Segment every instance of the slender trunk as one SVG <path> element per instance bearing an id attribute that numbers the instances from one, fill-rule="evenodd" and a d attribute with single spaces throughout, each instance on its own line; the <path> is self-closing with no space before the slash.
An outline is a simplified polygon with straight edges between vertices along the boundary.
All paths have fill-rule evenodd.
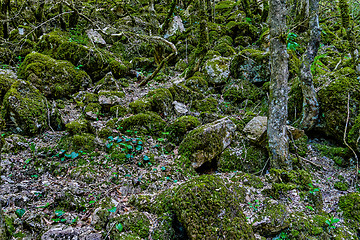
<path id="1" fill-rule="evenodd" d="M 269 109 L 268 128 L 267 133 L 269 141 L 269 147 L 271 159 L 270 162 L 270 166 L 274 168 L 291 168 L 288 158 L 289 151 L 288 144 L 287 129 L 286 125 L 288 109 L 288 75 L 289 77 L 288 64 L 289 58 L 286 47 L 286 0 L 270 0 L 270 40 L 271 69 L 270 100 Z"/>
<path id="2" fill-rule="evenodd" d="M 1 9 L 1 14 L 3 19 L 8 19 L 9 14 L 10 10 L 10 0 L 5 0 L 2 2 Z M 9 36 L 9 25 L 8 21 L 5 21 L 3 24 L 3 32 L 2 34 L 3 38 L 7 39 Z"/>
<path id="3" fill-rule="evenodd" d="M 318 118 L 319 108 L 315 90 L 313 83 L 313 77 L 311 71 L 311 66 L 317 54 L 319 48 L 321 37 L 321 30 L 319 24 L 319 0 L 310 0 L 310 40 L 308 44 L 307 49 L 302 62 L 300 70 L 300 77 L 302 84 L 303 101 L 302 118 L 300 124 L 301 128 L 305 130 L 309 130 L 315 125 Z"/>

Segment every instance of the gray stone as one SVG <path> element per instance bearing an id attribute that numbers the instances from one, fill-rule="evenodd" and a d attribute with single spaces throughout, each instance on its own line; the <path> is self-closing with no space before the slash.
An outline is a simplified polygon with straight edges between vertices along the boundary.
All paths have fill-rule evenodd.
<path id="1" fill-rule="evenodd" d="M 204 67 L 205 71 L 209 78 L 209 83 L 213 85 L 219 85 L 224 84 L 229 77 L 230 73 L 230 69 L 229 68 L 231 59 L 223 57 L 217 56 L 217 57 L 210 59 L 206 62 Z"/>
<path id="2" fill-rule="evenodd" d="M 96 31 L 92 29 L 90 29 L 86 31 L 88 38 L 94 43 L 102 45 L 106 45 L 106 42 L 102 37 L 99 32 Z"/>

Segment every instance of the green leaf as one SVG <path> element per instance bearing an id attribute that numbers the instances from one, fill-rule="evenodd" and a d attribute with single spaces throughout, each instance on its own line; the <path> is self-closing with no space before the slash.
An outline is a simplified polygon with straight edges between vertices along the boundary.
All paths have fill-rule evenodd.
<path id="1" fill-rule="evenodd" d="M 331 223 L 336 223 L 340 221 L 340 219 L 335 218 L 333 219 L 332 219 Z"/>
<path id="2" fill-rule="evenodd" d="M 24 209 L 17 209 L 15 212 L 18 217 L 20 218 L 25 214 L 26 210 Z"/>
<path id="3" fill-rule="evenodd" d="M 145 161 L 149 161 L 150 159 L 146 154 L 143 159 Z"/>
<path id="4" fill-rule="evenodd" d="M 112 208 L 107 210 L 110 212 L 115 213 L 117 209 L 118 208 L 114 207 Z"/>
<path id="5" fill-rule="evenodd" d="M 136 148 L 137 152 L 138 151 L 142 150 L 142 146 L 138 145 Z"/>
<path id="6" fill-rule="evenodd" d="M 56 210 L 55 213 L 56 216 L 61 217 L 65 212 L 61 210 Z"/>
<path id="7" fill-rule="evenodd" d="M 121 223 L 117 223 L 119 224 L 115 224 L 117 225 L 115 226 L 118 231 L 121 232 L 122 232 L 123 228 L 123 227 Z"/>

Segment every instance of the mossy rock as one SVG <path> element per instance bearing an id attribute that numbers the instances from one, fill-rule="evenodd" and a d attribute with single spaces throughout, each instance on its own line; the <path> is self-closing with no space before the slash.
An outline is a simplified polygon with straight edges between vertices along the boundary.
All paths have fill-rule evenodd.
<path id="1" fill-rule="evenodd" d="M 66 130 L 72 135 L 84 133 L 88 133 L 89 131 L 89 125 L 88 121 L 84 120 L 75 120 L 65 125 Z"/>
<path id="2" fill-rule="evenodd" d="M 117 118 L 119 117 L 123 117 L 127 114 L 129 113 L 129 109 L 121 105 L 116 105 L 111 107 L 109 112 L 111 115 L 112 116 Z"/>
<path id="3" fill-rule="evenodd" d="M 183 116 L 181 117 L 176 119 L 167 129 L 168 132 L 169 130 L 169 140 L 175 143 L 175 144 L 179 144 L 183 139 L 187 132 L 197 127 L 201 124 L 199 120 L 195 117 L 191 116 Z"/>
<path id="4" fill-rule="evenodd" d="M 300 191 L 307 191 L 311 189 L 312 180 L 311 176 L 307 171 L 303 170 L 296 170 L 298 171 L 293 170 L 289 171 L 281 169 L 271 169 L 267 181 L 272 183 L 271 189 L 264 190 L 264 194 L 277 200 L 280 196 L 280 194 L 286 194 L 290 190 L 297 189 Z"/>
<path id="5" fill-rule="evenodd" d="M 0 77 L 0 102 L 2 102 L 5 95 L 10 88 L 11 86 L 16 80 L 5 75 L 1 74 Z"/>
<path id="6" fill-rule="evenodd" d="M 263 203 L 264 207 L 256 216 L 253 225 L 254 231 L 258 233 L 263 236 L 270 236 L 280 232 L 290 226 L 289 213 L 284 205 L 278 203 L 273 200 L 268 200 Z"/>
<path id="7" fill-rule="evenodd" d="M 347 148 L 338 146 L 333 146 L 329 144 L 314 144 L 315 149 L 316 149 L 320 152 L 322 156 L 325 156 L 331 159 L 339 166 L 344 167 L 349 166 L 350 162 L 350 158 L 352 155 L 351 151 Z"/>
<path id="8" fill-rule="evenodd" d="M 115 58 L 111 53 L 103 49 L 98 48 L 94 51 L 93 47 L 84 46 L 73 41 L 68 41 L 69 37 L 68 33 L 59 31 L 54 31 L 49 33 L 42 36 L 40 40 L 35 47 L 37 51 L 41 52 L 52 57 L 56 59 L 62 60 L 66 60 L 70 62 L 77 67 L 84 69 L 90 76 L 94 80 L 100 80 L 108 72 L 109 62 Z"/>
<path id="9" fill-rule="evenodd" d="M 119 224 L 119 223 L 123 226 L 123 230 L 122 231 L 126 233 L 131 233 L 142 238 L 142 239 L 146 239 L 148 237 L 150 228 L 150 221 L 147 216 L 143 213 L 139 212 L 131 212 L 127 214 L 126 214 L 110 219 L 110 220 L 107 226 L 107 229 L 111 230 L 110 229 L 113 224 Z M 118 231 L 115 226 L 110 233 L 110 234 L 111 239 L 122 239 L 117 237 L 119 237 L 119 231 Z"/>
<path id="10" fill-rule="evenodd" d="M 128 73 L 129 69 L 127 66 L 120 61 L 118 60 L 112 60 L 109 64 L 111 72 L 112 72 L 114 77 L 117 79 L 124 77 Z"/>
<path id="11" fill-rule="evenodd" d="M 99 81 L 95 84 L 95 89 L 94 89 L 96 93 L 102 91 L 121 91 L 124 84 L 126 85 L 122 80 L 122 79 L 117 80 L 111 72 L 109 72 Z"/>
<path id="12" fill-rule="evenodd" d="M 225 100 L 230 102 L 239 104 L 243 102 L 245 100 L 250 100 L 254 102 L 261 99 L 264 95 L 264 92 L 259 88 L 250 82 L 246 80 L 241 80 L 236 84 L 229 84 L 229 86 L 224 89 L 224 91 L 223 95 Z"/>
<path id="13" fill-rule="evenodd" d="M 217 165 L 220 172 L 224 172 L 241 171 L 248 173 L 255 173 L 261 171 L 266 163 L 268 158 L 267 152 L 263 149 L 259 147 L 253 146 L 248 144 L 244 144 L 243 147 L 235 149 L 226 149 L 221 155 L 218 161 Z"/>
<path id="14" fill-rule="evenodd" d="M 170 115 L 172 111 L 172 107 L 173 97 L 171 93 L 168 89 L 162 88 L 161 88 L 151 91 L 144 97 L 129 104 L 130 109 L 135 113 L 142 113 L 148 111 L 152 111 L 165 116 L 169 116 Z"/>
<path id="15" fill-rule="evenodd" d="M 222 42 L 224 43 L 217 44 L 214 48 L 214 50 L 219 52 L 222 55 L 220 56 L 226 57 L 230 57 L 236 54 L 236 52 L 234 48 L 230 45 L 228 43 Z"/>
<path id="16" fill-rule="evenodd" d="M 181 143 L 179 147 L 179 152 L 184 158 L 185 162 L 181 163 L 187 167 L 191 166 L 196 169 L 203 165 L 205 162 L 209 162 L 221 153 L 226 147 L 230 145 L 232 138 L 236 128 L 235 124 L 227 118 L 224 118 L 217 121 L 199 127 L 189 132 Z"/>
<path id="17" fill-rule="evenodd" d="M 335 79 L 327 86 L 321 89 L 318 93 L 318 97 L 320 109 L 320 117 L 321 129 L 326 135 L 331 137 L 342 143 L 344 134 L 344 126 L 346 125 L 348 112 L 347 105 L 349 99 L 349 115 L 348 128 L 351 132 L 351 127 L 354 126 L 359 107 L 360 97 L 360 84 L 356 77 L 356 73 L 353 69 L 345 68 L 335 74 Z M 352 139 L 348 141 L 355 143 L 358 136 L 358 132 L 357 134 L 351 134 Z"/>
<path id="18" fill-rule="evenodd" d="M 120 91 L 99 91 L 98 95 L 99 97 L 99 103 L 105 112 L 108 112 L 112 106 L 119 105 L 125 96 L 124 92 Z"/>
<path id="19" fill-rule="evenodd" d="M 91 80 L 87 73 L 81 70 L 77 70 L 74 65 L 66 61 L 58 61 L 46 55 L 38 53 L 32 53 L 27 55 L 24 61 L 21 65 L 18 72 L 18 76 L 23 79 L 27 80 L 33 84 L 37 88 L 47 97 L 56 98 L 60 98 L 67 97 L 76 92 L 89 86 Z"/>
<path id="20" fill-rule="evenodd" d="M 186 79 L 185 86 L 192 90 L 192 91 L 204 93 L 207 89 L 208 88 L 208 84 L 206 80 L 205 80 L 203 75 L 199 73 L 200 74 L 195 73 L 194 76 L 188 79 Z"/>
<path id="21" fill-rule="evenodd" d="M 232 61 L 230 67 L 231 76 L 237 79 L 247 80 L 252 83 L 262 83 L 266 82 L 270 80 L 270 68 L 269 64 L 270 58 L 270 53 L 263 51 L 251 49 L 245 49 L 235 56 Z"/>
<path id="22" fill-rule="evenodd" d="M 358 193 L 349 193 L 344 196 L 342 196 L 340 197 L 338 205 L 339 207 L 343 212 L 343 216 L 346 218 L 356 221 L 358 226 L 360 223 L 360 194 Z"/>
<path id="23" fill-rule="evenodd" d="M 84 110 L 85 116 L 87 119 L 92 120 L 97 120 L 99 115 L 100 114 L 102 110 L 102 106 L 98 103 L 91 103 L 87 104 Z"/>
<path id="24" fill-rule="evenodd" d="M 200 112 L 217 112 L 218 110 L 218 101 L 214 98 L 210 97 L 202 100 L 198 100 L 193 103 L 192 108 L 197 111 Z"/>
<path id="25" fill-rule="evenodd" d="M 174 218 L 173 214 L 168 213 L 164 213 L 159 217 L 157 219 L 158 224 L 155 226 L 151 234 L 151 235 L 153 239 L 164 240 L 171 240 L 175 239 L 175 231 L 173 227 L 173 223 L 174 221 L 173 216 Z"/>
<path id="26" fill-rule="evenodd" d="M 337 181 L 336 183 L 335 181 L 334 188 L 341 191 L 347 191 L 349 187 L 349 184 L 346 182 L 341 181 Z"/>
<path id="27" fill-rule="evenodd" d="M 127 130 L 137 131 L 139 134 L 143 134 L 159 136 L 160 132 L 164 131 L 164 130 L 166 126 L 166 122 L 162 120 L 160 116 L 155 113 L 151 112 L 145 112 L 128 117 L 119 122 L 119 126 L 120 130 L 124 132 Z"/>
<path id="28" fill-rule="evenodd" d="M 8 129 L 16 133 L 28 135 L 33 135 L 44 132 L 48 127 L 48 103 L 46 98 L 29 82 L 21 80 L 18 80 L 13 84 L 4 97 L 2 110 L 1 113 L 2 117 L 8 125 Z"/>
<path id="29" fill-rule="evenodd" d="M 184 227 L 190 239 L 210 239 L 214 238 L 219 239 L 255 239 L 252 228 L 249 226 L 241 208 L 238 203 L 238 199 L 235 193 L 230 191 L 224 186 L 224 182 L 218 177 L 211 175 L 203 175 L 203 176 L 193 179 L 178 187 L 175 192 L 172 198 L 172 206 L 179 221 Z"/>
<path id="30" fill-rule="evenodd" d="M 195 100 L 200 100 L 205 98 L 204 94 L 201 93 L 190 89 L 190 88 L 186 86 L 186 81 L 182 80 L 181 80 L 173 83 L 173 84 L 169 89 L 173 97 L 173 100 L 176 101 L 180 102 L 185 103 L 191 102 Z"/>
<path id="31" fill-rule="evenodd" d="M 205 63 L 203 68 L 206 76 L 210 85 L 221 85 L 225 84 L 230 75 L 230 69 L 229 71 L 230 63 L 231 59 L 229 58 L 221 57 L 217 56 L 213 58 L 209 58 Z"/>
<path id="32" fill-rule="evenodd" d="M 87 133 L 83 133 L 81 134 L 77 134 L 72 137 L 72 141 L 74 149 L 74 150 L 78 150 L 93 151 L 98 145 L 97 143 L 94 135 Z"/>
<path id="33" fill-rule="evenodd" d="M 227 35 L 231 36 L 234 40 L 237 36 L 246 36 L 250 37 L 252 42 L 256 42 L 255 41 L 258 36 L 258 29 L 254 26 L 251 24 L 247 22 L 239 22 L 231 21 L 226 24 Z"/>
<path id="34" fill-rule="evenodd" d="M 227 1 L 222 1 L 218 2 L 215 6 L 215 11 L 216 15 L 224 15 L 229 14 L 235 5 L 235 2 L 230 0 L 225 0 Z"/>
<path id="35" fill-rule="evenodd" d="M 17 153 L 23 150 L 28 149 L 29 145 L 29 142 L 22 136 L 17 134 L 13 134 L 1 140 L 2 145 L 3 144 L 2 148 L 2 152 L 7 153 Z"/>

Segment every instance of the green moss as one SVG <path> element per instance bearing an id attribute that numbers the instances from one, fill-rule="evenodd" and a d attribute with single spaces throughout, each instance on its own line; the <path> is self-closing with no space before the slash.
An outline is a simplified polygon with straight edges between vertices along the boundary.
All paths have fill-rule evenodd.
<path id="1" fill-rule="evenodd" d="M 82 101 L 86 104 L 91 103 L 97 103 L 98 101 L 98 95 L 93 93 L 87 93 L 84 96 L 84 100 Z"/>
<path id="2" fill-rule="evenodd" d="M 24 61 L 19 68 L 18 75 L 21 78 L 29 81 L 45 95 L 45 96 L 55 98 L 69 97 L 69 95 L 86 87 L 91 83 L 91 79 L 84 71 L 75 69 L 75 66 L 66 61 L 58 61 L 48 56 L 38 53 L 32 53 L 27 55 Z"/>
<path id="3" fill-rule="evenodd" d="M 299 154 L 299 156 L 304 157 L 305 157 L 308 150 L 307 146 L 308 138 L 305 134 L 304 136 L 294 141 L 291 141 L 289 147 L 290 152 L 293 153 Z"/>
<path id="4" fill-rule="evenodd" d="M 121 62 L 117 60 L 112 60 L 109 64 L 111 70 L 115 78 L 119 79 L 120 78 L 125 76 L 129 70 L 128 67 Z"/>
<path id="5" fill-rule="evenodd" d="M 231 172 L 236 170 L 245 172 L 250 173 L 255 173 L 261 171 L 266 163 L 268 157 L 266 151 L 258 147 L 247 144 L 239 151 L 235 152 L 231 149 L 227 149 L 222 153 L 218 162 L 218 170 L 221 172 Z"/>
<path id="6" fill-rule="evenodd" d="M 234 1 L 228 0 L 226 1 L 222 1 L 218 2 L 215 6 L 215 9 L 216 15 L 225 15 L 229 13 L 230 13 L 233 8 L 235 4 Z"/>
<path id="7" fill-rule="evenodd" d="M 343 212 L 343 216 L 346 218 L 354 220 L 360 223 L 360 194 L 358 193 L 349 193 L 344 196 L 342 196 L 340 197 L 338 205 L 339 207 Z"/>
<path id="8" fill-rule="evenodd" d="M 100 104 L 98 103 L 90 103 L 85 107 L 84 112 L 87 113 L 91 112 L 97 115 L 101 112 L 102 108 Z"/>
<path id="9" fill-rule="evenodd" d="M 203 175 L 203 176 L 193 179 L 178 187 L 173 196 L 172 202 L 175 214 L 180 222 L 185 228 L 188 235 L 193 239 L 215 238 L 236 239 L 255 239 L 251 228 L 247 223 L 246 219 L 242 212 L 235 194 L 230 192 L 222 180 L 218 177 L 210 175 Z M 221 213 L 221 218 L 218 217 Z"/>
<path id="10" fill-rule="evenodd" d="M 232 37 L 234 39 L 238 36 L 247 36 L 251 38 L 251 42 L 255 42 L 255 41 L 258 36 L 258 29 L 254 26 L 251 24 L 247 22 L 239 22 L 231 21 L 226 24 L 227 34 L 228 35 Z"/>
<path id="11" fill-rule="evenodd" d="M 318 97 L 320 109 L 320 120 L 322 124 L 322 131 L 327 135 L 332 137 L 342 143 L 344 134 L 344 126 L 346 125 L 348 109 L 347 111 L 348 94 L 350 95 L 349 112 L 350 114 L 348 126 L 353 126 L 356 118 L 360 100 L 360 84 L 356 77 L 354 70 L 344 69 L 335 74 L 335 79 L 327 86 L 321 89 L 318 93 Z M 354 142 L 355 140 L 350 140 Z"/>
<path id="12" fill-rule="evenodd" d="M 270 56 L 269 52 L 251 49 L 245 49 L 235 56 L 232 61 L 230 67 L 230 72 L 232 77 L 239 79 L 247 80 L 253 83 L 256 82 L 266 82 L 270 80 L 270 69 L 269 64 Z"/>
<path id="13" fill-rule="evenodd" d="M 257 189 L 260 189 L 264 187 L 264 184 L 260 178 L 252 174 L 244 173 L 238 173 L 237 175 L 232 178 L 231 179 L 232 182 L 236 183 L 240 181 L 243 184 L 247 186 L 253 187 Z"/>
<path id="14" fill-rule="evenodd" d="M 201 124 L 199 120 L 195 117 L 191 116 L 184 116 L 175 120 L 167 129 L 168 132 L 169 130 L 169 140 L 177 144 L 179 144 L 183 139 L 187 132 L 195 128 Z"/>
<path id="15" fill-rule="evenodd" d="M 215 99 L 211 97 L 201 100 L 195 101 L 193 105 L 192 106 L 196 111 L 201 112 L 215 112 L 219 109 L 217 108 L 218 104 L 218 101 Z"/>
<path id="16" fill-rule="evenodd" d="M 344 167 L 349 165 L 349 159 L 351 155 L 351 153 L 349 149 L 347 148 L 331 146 L 332 145 L 314 144 L 315 148 L 320 152 L 322 156 L 325 156 L 331 159 L 338 165 Z"/>
<path id="17" fill-rule="evenodd" d="M 147 216 L 143 213 L 137 212 L 129 212 L 131 213 L 121 215 L 121 216 L 110 219 L 109 224 L 111 226 L 114 224 L 121 223 L 123 227 L 123 232 L 128 233 L 132 233 L 143 238 L 143 239 L 148 237 L 150 228 L 150 221 Z M 111 233 L 110 232 L 111 239 L 118 239 L 118 238 L 119 233 L 115 227 Z"/>
<path id="18" fill-rule="evenodd" d="M 84 133 L 87 133 L 89 130 L 89 126 L 87 121 L 85 120 L 75 120 L 65 125 L 66 130 L 72 135 Z"/>
<path id="19" fill-rule="evenodd" d="M 123 117 L 130 112 L 129 111 L 127 108 L 120 105 L 114 105 L 116 106 L 112 106 L 109 111 L 112 116 L 117 118 L 119 117 Z"/>
<path id="20" fill-rule="evenodd" d="M 169 240 L 174 239 L 175 235 L 175 232 L 172 225 L 173 225 L 173 218 L 172 214 L 166 213 L 164 214 L 162 214 L 157 220 L 158 223 L 153 230 L 151 235 L 153 239 L 162 240 Z"/>
<path id="21" fill-rule="evenodd" d="M 3 75 L 0 75 L 0 102 L 2 102 L 5 95 L 10 88 L 11 86 L 16 80 Z"/>
<path id="22" fill-rule="evenodd" d="M 214 50 L 219 52 L 222 55 L 220 56 L 229 57 L 233 55 L 237 53 L 236 52 L 234 48 L 227 43 L 223 43 L 225 42 L 218 44 L 214 47 Z"/>
<path id="23" fill-rule="evenodd" d="M 75 149 L 80 149 L 89 151 L 93 151 L 95 149 L 96 145 L 95 140 L 95 136 L 91 134 L 87 133 L 81 133 L 83 134 L 78 134 L 73 136 L 73 142 Z"/>
<path id="24" fill-rule="evenodd" d="M 188 87 L 182 82 L 181 83 L 173 84 L 172 87 L 168 88 L 171 93 L 174 101 L 178 101 L 184 103 L 190 102 L 194 100 L 199 100 L 204 98 L 204 95 L 195 91 L 192 90 Z"/>
<path id="25" fill-rule="evenodd" d="M 147 113 L 142 113 L 128 117 L 119 122 L 119 126 L 121 131 L 125 132 L 127 130 L 137 131 L 139 134 L 160 135 L 160 132 L 165 130 L 164 129 L 166 125 L 166 123 L 162 120 L 160 116 L 155 113 L 151 112 L 145 112 Z"/>
<path id="26" fill-rule="evenodd" d="M 92 45 L 91 47 L 84 46 L 73 41 L 68 41 L 69 37 L 68 33 L 59 31 L 54 31 L 50 33 L 42 36 L 40 40 L 36 46 L 37 51 L 41 52 L 50 56 L 56 59 L 60 59 L 69 61 L 76 66 L 82 65 L 82 69 L 83 69 L 90 75 L 93 80 L 100 80 L 108 71 L 109 62 L 114 59 L 113 54 L 103 49 L 97 48 L 95 52 Z"/>
<path id="27" fill-rule="evenodd" d="M 276 199 L 279 198 L 281 193 L 285 193 L 290 190 L 295 189 L 302 191 L 308 191 L 310 188 L 310 184 L 312 184 L 311 175 L 307 171 L 303 170 L 299 170 L 297 171 L 293 170 L 289 171 L 281 169 L 271 169 L 268 181 L 272 183 L 272 188 L 264 190 L 264 193 Z"/>
<path id="28" fill-rule="evenodd" d="M 193 91 L 197 92 L 201 92 L 202 93 L 206 91 L 208 87 L 208 83 L 204 79 L 203 75 L 196 75 L 196 73 L 195 72 L 194 76 L 188 79 L 186 79 L 185 86 L 192 90 Z"/>
<path id="29" fill-rule="evenodd" d="M 334 184 L 334 188 L 341 191 L 345 191 L 348 190 L 349 186 L 348 183 L 340 181 L 338 181 Z"/>
<path id="30" fill-rule="evenodd" d="M 41 94 L 39 90 L 34 87 L 31 83 L 26 81 L 18 80 L 13 84 L 4 97 L 2 110 L 1 111 L 2 118 L 6 121 L 8 129 L 14 132 L 28 135 L 32 135 L 43 132 L 48 126 L 48 103 L 46 98 Z"/>
<path id="31" fill-rule="evenodd" d="M 232 84 L 227 88 L 224 91 L 223 95 L 225 100 L 230 102 L 233 103 L 241 103 L 245 100 L 250 100 L 255 102 L 255 101 L 259 100 L 264 96 L 264 92 L 253 84 L 246 80 L 242 80 L 237 84 Z"/>
<path id="32" fill-rule="evenodd" d="M 156 112 L 156 113 L 165 115 L 165 116 L 170 114 L 172 107 L 173 97 L 171 93 L 168 89 L 162 88 L 160 88 L 155 90 L 151 91 L 144 97 L 129 104 L 130 109 L 135 113 L 139 113 L 147 111 L 151 111 Z"/>
<path id="33" fill-rule="evenodd" d="M 292 122 L 296 121 L 301 116 L 303 104 L 303 97 L 300 79 L 299 78 L 295 78 L 290 81 L 290 88 L 288 104 L 288 119 Z"/>

